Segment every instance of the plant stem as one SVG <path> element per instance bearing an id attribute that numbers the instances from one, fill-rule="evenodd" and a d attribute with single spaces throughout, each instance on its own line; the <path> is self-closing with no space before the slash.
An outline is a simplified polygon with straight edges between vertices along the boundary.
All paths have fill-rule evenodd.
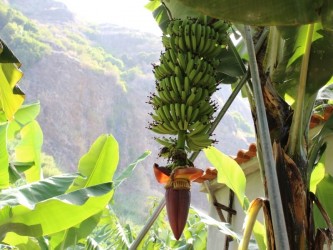
<path id="1" fill-rule="evenodd" d="M 183 150 L 185 149 L 185 145 L 186 131 L 184 130 L 180 130 L 178 133 L 177 143 L 176 147 L 177 149 L 181 149 Z"/>
<path id="2" fill-rule="evenodd" d="M 239 245 L 238 250 L 247 250 L 250 240 L 251 236 L 255 223 L 257 219 L 258 214 L 263 205 L 263 199 L 261 198 L 257 198 L 253 201 L 252 201 L 248 210 L 244 224 L 244 230 L 243 237 Z"/>
<path id="3" fill-rule="evenodd" d="M 264 102 L 262 92 L 259 74 L 253 42 L 250 27 L 245 25 L 245 39 L 249 56 L 249 63 L 253 85 L 253 91 L 258 119 L 258 131 L 262 153 L 266 176 L 268 193 L 270 202 L 274 233 L 276 241 L 276 248 L 285 250 L 290 249 L 289 244 L 281 198 L 278 182 L 275 163 L 273 156 L 272 145 L 271 143 Z"/>
<path id="4" fill-rule="evenodd" d="M 299 78 L 299 82 L 296 101 L 296 106 L 294 112 L 292 123 L 290 130 L 289 142 L 288 149 L 288 154 L 292 157 L 302 142 L 304 131 L 303 116 L 304 100 L 306 91 L 306 87 L 308 68 L 312 40 L 314 28 L 314 24 L 309 24 L 308 29 L 306 41 L 304 54 L 302 59 L 300 76 Z"/>

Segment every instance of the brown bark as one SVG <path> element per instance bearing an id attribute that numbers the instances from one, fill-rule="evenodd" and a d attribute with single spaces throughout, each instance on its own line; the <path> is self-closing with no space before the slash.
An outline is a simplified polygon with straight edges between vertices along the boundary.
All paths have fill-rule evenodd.
<path id="1" fill-rule="evenodd" d="M 265 46 L 258 54 L 257 59 L 259 72 L 261 80 L 263 95 L 271 138 L 273 145 L 273 149 L 276 161 L 276 169 L 278 177 L 282 203 L 283 205 L 284 215 L 289 239 L 290 249 L 308 249 L 309 245 L 308 239 L 309 233 L 307 193 L 307 184 L 306 168 L 306 155 L 300 152 L 293 156 L 288 156 L 285 152 L 288 145 L 288 140 L 293 112 L 289 105 L 280 97 L 273 85 L 268 75 L 264 72 L 263 61 L 266 50 Z M 268 236 L 268 244 L 271 249 L 274 249 L 274 236 L 271 232 L 272 228 L 267 230 Z M 267 196 L 267 180 L 263 171 L 263 177 L 266 196 Z M 255 109 L 252 110 L 255 126 L 257 126 Z M 261 151 L 260 138 L 258 138 L 258 150 Z M 266 213 L 270 212 L 267 209 Z"/>

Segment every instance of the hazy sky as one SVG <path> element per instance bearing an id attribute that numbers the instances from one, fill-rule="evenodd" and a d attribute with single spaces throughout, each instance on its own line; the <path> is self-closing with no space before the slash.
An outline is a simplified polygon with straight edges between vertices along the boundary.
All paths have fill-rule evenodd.
<path id="1" fill-rule="evenodd" d="M 161 32 L 152 16 L 152 13 L 144 7 L 150 0 L 95 0 L 91 1 L 85 0 L 58 0 L 65 3 L 71 11 L 73 11 L 79 19 L 82 19 L 90 22 L 99 23 L 104 23 L 106 22 L 120 25 L 157 34 L 160 34 Z"/>

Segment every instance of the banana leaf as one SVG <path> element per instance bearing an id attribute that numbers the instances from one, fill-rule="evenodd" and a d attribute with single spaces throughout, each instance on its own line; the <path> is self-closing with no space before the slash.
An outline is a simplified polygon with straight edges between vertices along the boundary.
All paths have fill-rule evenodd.
<path id="1" fill-rule="evenodd" d="M 10 63 L 0 63 L 0 92 L 1 96 L 0 98 L 1 102 L 0 109 L 1 121 L 12 120 L 16 112 L 20 107 L 23 103 L 25 96 L 23 92 L 16 85 L 22 77 L 23 73 L 19 70 L 16 64 Z"/>
<path id="2" fill-rule="evenodd" d="M 0 189 L 3 189 L 8 187 L 9 185 L 9 171 L 8 173 L 9 158 L 7 150 L 7 138 L 6 134 L 7 128 L 7 123 L 0 125 L 0 171 Z"/>
<path id="3" fill-rule="evenodd" d="M 34 121 L 38 115 L 40 111 L 40 103 L 38 102 L 36 103 L 29 104 L 27 105 L 23 105 L 19 108 L 15 114 L 14 119 L 9 124 L 7 131 L 7 138 L 10 139 L 14 139 L 16 135 L 21 129 L 23 127 L 29 123 L 30 122 Z"/>
<path id="4" fill-rule="evenodd" d="M 331 175 L 327 174 L 325 176 L 317 186 L 316 193 L 316 195 L 320 202 L 323 207 L 327 213 L 331 222 L 333 221 L 333 204 L 331 200 L 332 200 L 333 194 L 333 178 Z M 313 209 L 314 215 L 315 227 L 318 228 L 327 228 L 327 225 L 323 217 L 323 216 L 317 207 L 318 206 L 314 206 L 314 211 Z"/>
<path id="5" fill-rule="evenodd" d="M 197 0 L 167 0 L 167 5 L 174 17 L 181 17 L 194 16 L 193 12 L 203 14 L 220 19 L 238 23 L 261 26 L 285 26 L 307 24 L 322 21 L 325 28 L 333 29 L 332 22 L 332 16 L 333 4 L 328 0 L 272 0 L 209 0 L 205 1 Z"/>
<path id="6" fill-rule="evenodd" d="M 294 101 L 297 97 L 299 74 L 300 76 L 302 58 L 303 58 L 307 32 L 307 26 L 301 26 L 297 27 L 279 27 L 280 33 L 285 42 L 283 57 L 282 61 L 279 64 L 273 75 L 272 79 L 276 86 L 281 96 L 289 95 Z M 306 98 L 310 98 L 315 95 L 316 95 L 320 88 L 327 84 L 333 75 L 333 68 L 330 66 L 333 65 L 333 48 L 332 43 L 333 35 L 332 31 L 323 30 L 322 26 L 319 23 L 314 26 L 314 32 L 310 54 L 310 61 L 308 67 L 306 91 Z"/>
<path id="7" fill-rule="evenodd" d="M 226 185 L 234 191 L 241 205 L 246 210 L 249 204 L 246 198 L 245 199 L 246 179 L 245 174 L 237 162 L 214 147 L 210 147 L 204 150 L 205 155 L 209 161 L 218 171 L 217 181 Z"/>
<path id="8" fill-rule="evenodd" d="M 117 176 L 114 182 L 114 189 L 117 189 L 123 181 L 127 179 L 131 175 L 138 163 L 139 163 L 147 158 L 151 153 L 151 151 L 146 150 L 137 160 L 133 162 Z"/>
<path id="9" fill-rule="evenodd" d="M 79 176 L 73 181 L 72 185 L 68 188 L 67 193 L 103 183 L 111 182 L 114 174 L 117 168 L 119 157 L 119 153 L 118 144 L 115 138 L 111 135 L 101 135 L 93 144 L 87 153 L 80 159 L 78 168 L 79 172 Z M 102 209 L 81 222 L 51 236 L 50 244 L 53 249 L 62 249 L 75 244 L 81 239 L 86 238 L 96 226 L 100 219 Z M 113 190 L 112 193 L 109 197 L 109 202 L 111 199 L 113 194 Z"/>
<path id="10" fill-rule="evenodd" d="M 24 172 L 27 182 L 31 182 L 40 180 L 41 176 L 41 150 L 43 142 L 43 134 L 38 122 L 34 120 L 23 127 L 20 131 L 21 139 L 18 145 L 16 146 L 15 151 L 16 161 L 21 162 L 34 162 L 34 165 Z"/>
<path id="11" fill-rule="evenodd" d="M 22 236 L 14 233 L 12 232 L 8 232 L 3 242 L 10 245 L 10 246 L 15 247 L 21 250 L 40 250 L 44 248 L 41 248 L 39 242 L 35 239 L 31 237 L 26 236 Z M 8 249 L 6 248 L 0 248 L 3 249 Z"/>
<path id="12" fill-rule="evenodd" d="M 119 147 L 117 142 L 115 138 L 111 135 L 102 135 L 94 142 L 89 151 L 80 159 L 78 168 L 80 175 L 76 178 L 71 186 L 67 192 L 71 192 L 81 188 L 86 187 L 92 186 L 97 184 L 111 182 L 117 167 L 119 159 Z"/>
<path id="13" fill-rule="evenodd" d="M 101 214 L 101 212 L 98 213 L 84 220 L 80 223 L 68 229 L 52 235 L 51 236 L 49 243 L 49 248 L 52 249 L 56 250 L 65 249 L 71 246 L 75 246 L 82 239 L 86 238 L 93 230 L 98 224 L 100 220 Z"/>
<path id="14" fill-rule="evenodd" d="M 52 234 L 73 226 L 79 223 L 102 210 L 108 202 L 113 192 L 111 183 L 106 183 L 85 188 L 69 193 L 65 193 L 68 188 L 74 180 L 76 176 L 72 175 L 61 175 L 63 176 L 51 177 L 45 180 L 22 186 L 18 188 L 3 190 L 0 195 L 0 237 L 3 239 L 8 232 L 13 232 L 20 235 L 37 237 Z"/>
<path id="15" fill-rule="evenodd" d="M 112 191 L 111 184 L 108 183 L 98 185 L 57 196 L 47 199 L 43 199 L 36 203 L 32 203 L 35 201 L 29 201 L 33 208 L 29 208 L 20 204 L 13 205 L 13 201 L 12 199 L 10 205 L 6 205 L 1 209 L 0 234 L 3 238 L 6 233 L 11 231 L 21 235 L 37 237 L 44 235 L 49 235 L 73 226 L 79 223 L 94 214 L 98 213 L 109 201 Z"/>

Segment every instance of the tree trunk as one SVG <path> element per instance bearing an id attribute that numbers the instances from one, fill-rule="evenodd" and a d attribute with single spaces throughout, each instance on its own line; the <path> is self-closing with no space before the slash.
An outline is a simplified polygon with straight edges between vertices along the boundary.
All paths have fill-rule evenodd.
<path id="1" fill-rule="evenodd" d="M 306 155 L 299 152 L 306 152 L 304 146 L 296 155 L 290 156 L 286 154 L 293 112 L 289 105 L 279 96 L 263 66 L 264 57 L 266 50 L 264 45 L 261 50 L 257 55 L 258 67 L 262 85 L 262 92 L 264 100 L 274 155 L 276 162 L 276 167 L 283 206 L 283 210 L 289 239 L 290 249 L 309 249 L 311 245 L 311 237 L 309 233 L 307 188 L 308 178 L 306 173 L 307 165 Z M 262 174 L 266 197 L 268 196 L 267 187 L 267 182 L 270 182 L 265 177 L 265 173 Z M 269 236 L 267 244 L 271 249 L 274 244 L 274 237 Z M 254 106 L 252 112 L 256 129 L 257 131 L 257 117 Z M 257 138 L 259 156 L 261 151 L 260 138 Z M 259 159 L 261 165 L 263 160 Z M 260 170 L 265 171 L 262 166 Z"/>

